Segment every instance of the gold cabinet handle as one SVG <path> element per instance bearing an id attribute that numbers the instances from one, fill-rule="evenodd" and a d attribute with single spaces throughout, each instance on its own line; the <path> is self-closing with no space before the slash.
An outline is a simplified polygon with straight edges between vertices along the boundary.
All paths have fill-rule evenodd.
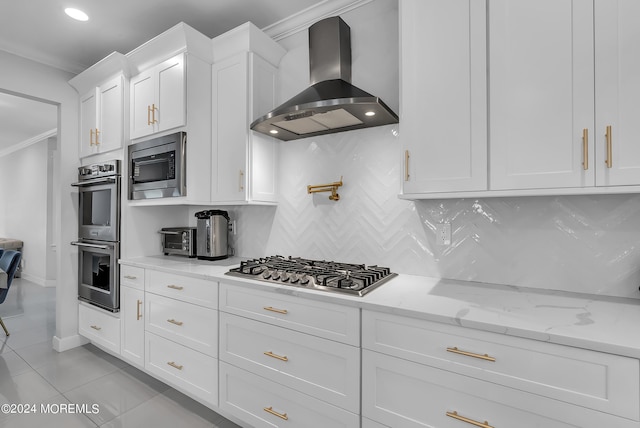
<path id="1" fill-rule="evenodd" d="M 157 123 L 156 117 L 156 114 L 155 114 L 158 109 L 155 105 L 156 104 L 152 104 L 151 110 L 152 112 L 152 119 L 151 123 L 153 124 Z"/>
<path id="2" fill-rule="evenodd" d="M 177 369 L 177 370 L 181 370 L 183 369 L 183 365 L 179 365 L 172 361 L 166 363 L 168 364 L 168 365 Z"/>
<path id="3" fill-rule="evenodd" d="M 141 309 L 142 301 L 138 299 L 137 302 L 137 320 L 140 320 L 142 316 L 141 311 Z"/>
<path id="4" fill-rule="evenodd" d="M 610 125 L 606 127 L 606 143 L 607 153 L 606 164 L 607 168 L 612 168 L 612 126 Z"/>
<path id="5" fill-rule="evenodd" d="M 171 284 L 173 285 L 167 285 L 167 289 L 168 288 L 176 290 L 183 290 L 184 287 L 175 285 Z"/>
<path id="6" fill-rule="evenodd" d="M 584 170 L 588 170 L 589 166 L 588 165 L 588 129 L 584 127 L 583 132 L 583 168 Z"/>
<path id="7" fill-rule="evenodd" d="M 263 353 L 265 354 L 264 355 L 280 360 L 286 362 L 288 361 L 288 358 L 286 356 L 282 356 L 272 353 L 274 352 L 268 351 Z"/>
<path id="8" fill-rule="evenodd" d="M 280 309 L 274 308 L 270 306 L 262 308 L 265 310 L 282 314 L 287 314 L 288 312 L 288 311 L 284 309 Z"/>
<path id="9" fill-rule="evenodd" d="M 409 171 L 409 161 L 410 157 L 409 150 L 405 150 L 405 181 L 409 181 L 410 176 Z"/>
<path id="10" fill-rule="evenodd" d="M 167 322 L 171 323 L 178 326 L 182 326 L 183 324 L 183 322 L 177 321 L 174 319 L 168 319 Z"/>
<path id="11" fill-rule="evenodd" d="M 95 325 L 91 325 L 90 327 L 95 330 L 100 331 L 101 329 L 102 328 Z"/>
<path id="12" fill-rule="evenodd" d="M 493 426 L 489 425 L 487 421 L 483 423 L 461 416 L 455 411 L 451 412 L 446 412 L 446 416 L 459 420 L 478 427 L 485 428 L 494 428 Z"/>
<path id="13" fill-rule="evenodd" d="M 94 144 L 93 140 L 94 130 L 92 129 L 90 129 L 90 146 L 93 146 Z"/>
<path id="14" fill-rule="evenodd" d="M 240 170 L 239 173 L 239 190 L 241 193 L 244 189 L 244 174 L 243 170 Z"/>
<path id="15" fill-rule="evenodd" d="M 138 278 L 135 276 L 128 275 L 124 275 L 124 278 L 134 280 Z"/>
<path id="16" fill-rule="evenodd" d="M 98 137 L 100 133 L 98 129 L 96 127 L 95 132 L 95 145 L 98 146 L 100 144 L 99 139 Z"/>
<path id="17" fill-rule="evenodd" d="M 151 107 L 149 104 L 147 107 L 147 121 L 148 125 L 150 125 L 152 124 L 151 119 Z"/>
<path id="18" fill-rule="evenodd" d="M 449 352 L 462 355 L 480 359 L 488 361 L 495 362 L 496 360 L 495 358 L 490 356 L 487 354 L 479 354 L 466 351 L 460 350 L 456 347 L 452 347 L 454 348 L 446 348 L 447 352 Z"/>
<path id="19" fill-rule="evenodd" d="M 288 417 L 286 413 L 282 413 L 282 414 L 275 411 L 274 411 L 272 407 L 264 407 L 263 410 L 284 420 L 288 420 Z"/>

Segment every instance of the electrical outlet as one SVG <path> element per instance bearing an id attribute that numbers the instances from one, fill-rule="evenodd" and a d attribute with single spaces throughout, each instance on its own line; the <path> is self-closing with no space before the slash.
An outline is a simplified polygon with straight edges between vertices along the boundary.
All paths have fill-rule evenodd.
<path id="1" fill-rule="evenodd" d="M 229 232 L 233 235 L 236 235 L 236 222 L 235 220 L 231 220 L 228 224 L 228 228 Z"/>
<path id="2" fill-rule="evenodd" d="M 436 224 L 436 241 L 438 245 L 445 246 L 451 245 L 451 223 L 442 223 L 440 224 Z"/>

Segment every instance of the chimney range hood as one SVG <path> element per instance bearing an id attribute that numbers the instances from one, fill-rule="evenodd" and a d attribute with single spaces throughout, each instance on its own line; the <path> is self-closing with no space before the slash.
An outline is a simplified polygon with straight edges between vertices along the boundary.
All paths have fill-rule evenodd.
<path id="1" fill-rule="evenodd" d="M 250 129 L 285 141 L 389 124 L 398 123 L 398 116 L 380 99 L 356 87 L 351 84 L 351 61 L 350 28 L 340 17 L 330 17 L 315 23 L 309 29 L 310 87 L 267 114 L 251 123 Z"/>

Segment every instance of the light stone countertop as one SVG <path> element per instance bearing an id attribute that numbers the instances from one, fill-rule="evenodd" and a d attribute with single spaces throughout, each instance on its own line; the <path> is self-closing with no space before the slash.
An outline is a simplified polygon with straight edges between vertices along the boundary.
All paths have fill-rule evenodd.
<path id="1" fill-rule="evenodd" d="M 230 268 L 239 264 L 240 259 L 234 258 L 214 262 L 168 256 L 154 256 L 120 260 L 121 264 L 146 268 L 239 285 L 283 294 L 336 303 L 503 334 L 572 346 L 636 358 L 640 358 L 640 299 L 611 298 L 607 297 L 482 283 L 441 279 L 401 274 L 362 297 L 326 292 L 239 278 L 225 275 Z"/>

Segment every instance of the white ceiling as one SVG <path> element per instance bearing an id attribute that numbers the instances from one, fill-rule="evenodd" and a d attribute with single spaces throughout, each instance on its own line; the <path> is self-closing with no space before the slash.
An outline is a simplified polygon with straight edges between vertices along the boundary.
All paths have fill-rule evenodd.
<path id="1" fill-rule="evenodd" d="M 21 1 L 3 1 L 0 16 L 0 49 L 5 51 L 77 74 L 115 51 L 125 54 L 178 23 L 183 22 L 212 38 L 248 21 L 253 22 L 258 28 L 264 28 L 304 10 L 334 0 L 110 0 L 106 1 L 86 0 L 25 0 Z M 0 93 L 0 154 L 12 144 L 20 143 L 55 127 L 57 116 L 55 107 Z M 91 18 L 85 22 L 74 21 L 63 12 L 65 7 L 74 7 L 84 10 Z M 55 126 L 42 130 L 51 123 Z"/>

